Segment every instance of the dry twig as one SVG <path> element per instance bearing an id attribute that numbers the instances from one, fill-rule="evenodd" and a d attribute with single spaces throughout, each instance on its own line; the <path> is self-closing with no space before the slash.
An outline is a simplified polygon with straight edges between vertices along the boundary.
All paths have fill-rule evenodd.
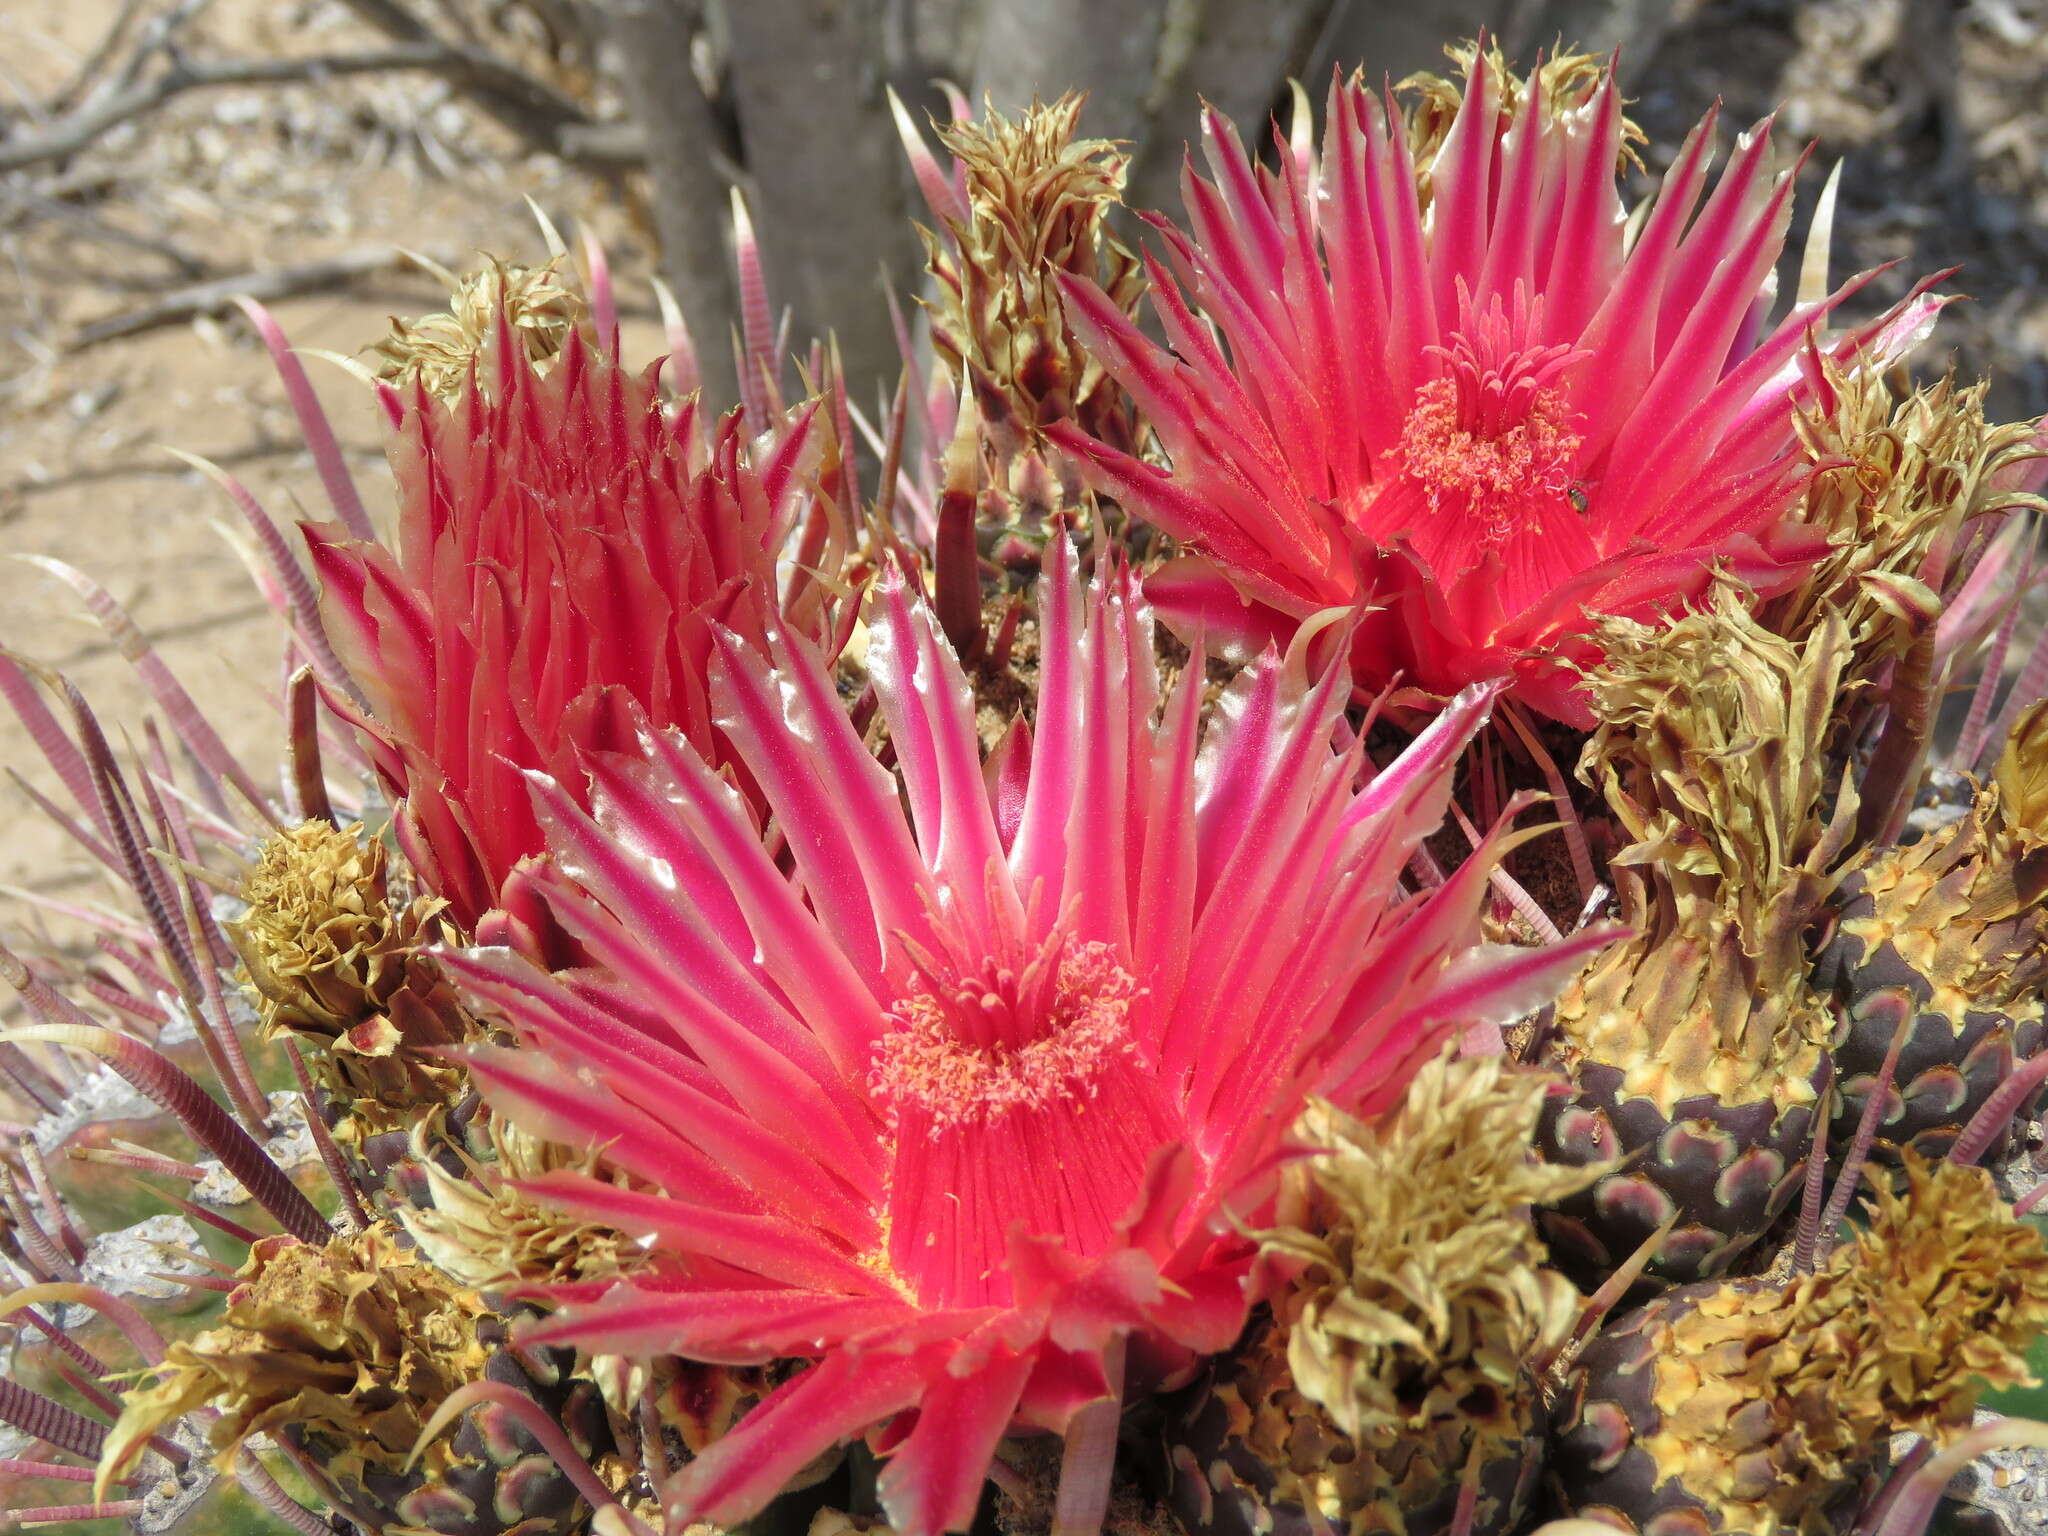
<path id="1" fill-rule="evenodd" d="M 266 303 L 397 267 L 409 258 L 399 248 L 383 244 L 356 248 L 327 259 L 262 271 L 241 273 L 173 290 L 143 306 L 85 325 L 69 340 L 71 351 L 225 309 L 238 297 L 250 297 Z"/>
<path id="2" fill-rule="evenodd" d="M 464 86 L 497 79 L 510 67 L 482 61 L 471 51 L 426 41 L 364 52 L 289 59 L 195 61 L 180 58 L 160 72 L 115 91 L 96 96 L 43 131 L 0 139 L 0 173 L 75 155 L 112 128 L 146 114 L 180 93 L 200 89 L 311 82 L 351 75 L 413 70 L 430 72 Z M 588 122 L 578 108 L 574 119 L 559 118 L 555 128 Z M 536 82 L 527 82 L 540 91 L 548 90 Z"/>

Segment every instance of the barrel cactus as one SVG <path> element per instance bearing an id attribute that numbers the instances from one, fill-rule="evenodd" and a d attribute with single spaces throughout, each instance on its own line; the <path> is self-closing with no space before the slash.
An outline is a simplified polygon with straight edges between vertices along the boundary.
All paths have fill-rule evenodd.
<path id="1" fill-rule="evenodd" d="M 1174 1509 L 1190 1533 L 1433 1533 L 1454 1529 L 1463 1481 L 1476 1468 L 1477 1494 L 1467 1522 L 1474 1532 L 1509 1533 L 1530 1509 L 1548 1426 L 1544 1373 L 1580 1319 L 1581 1297 L 1547 1261 L 1529 1209 L 1587 1184 L 1594 1172 L 1544 1165 L 1533 1152 L 1533 1131 L 1553 1082 L 1543 1074 L 1506 1068 L 1499 1058 L 1443 1057 L 1423 1068 L 1398 1111 L 1369 1127 L 1323 1104 L 1310 1109 L 1297 1133 L 1315 1155 L 1294 1172 L 1277 1212 L 1288 1224 L 1261 1233 L 1264 1259 L 1288 1277 L 1246 1337 L 1166 1418 L 1165 1453 Z"/>
<path id="2" fill-rule="evenodd" d="M 1650 1275 L 1682 1282 L 1723 1274 L 1771 1226 L 1799 1190 L 1811 1145 L 1831 1016 L 1808 982 L 1804 933 L 1821 917 L 1844 840 L 1840 818 L 1827 816 L 1830 715 L 1850 652 L 1847 629 L 1837 616 L 1800 646 L 1765 631 L 1725 585 L 1705 608 L 1662 630 L 1618 622 L 1605 631 L 1606 659 L 1590 676 L 1603 724 L 1586 751 L 1627 842 L 1613 860 L 1623 918 L 1634 936 L 1596 959 L 1557 1002 L 1555 1050 L 1577 1091 L 1554 1107 L 1542 1134 L 1549 1154 L 1568 1164 L 1620 1163 L 1544 1218 L 1559 1257 L 1598 1277 L 1655 1237 Z"/>
<path id="3" fill-rule="evenodd" d="M 28 1021 L 0 1036 L 0 1083 L 33 1124 L 0 1147 L 0 1261 L 11 1278 L 0 1500 L 23 1521 L 120 1520 L 154 1536 L 235 1483 L 300 1536 L 946 1536 L 1519 1536 L 1557 1515 L 1651 1533 L 1921 1531 L 1952 1470 L 1987 1446 L 2048 1444 L 2048 1427 L 1971 1421 L 2048 1324 L 2048 1260 L 2013 1151 L 2048 1068 L 2039 991 L 2048 941 L 2048 663 L 2005 664 L 2030 628 L 2040 429 L 1989 421 L 1980 388 L 1892 379 L 1947 302 L 1925 282 L 1858 322 L 1869 273 L 1832 288 L 1820 216 L 1789 307 L 1772 308 L 1793 193 L 1759 128 L 1714 177 L 1711 121 L 1632 215 L 1619 180 L 1639 144 L 1608 61 L 1562 52 L 1524 78 L 1483 43 L 1383 93 L 1339 76 L 1319 137 L 1305 95 L 1264 159 L 1216 112 L 1155 251 L 1122 244 L 1123 149 L 1087 135 L 1078 98 L 902 134 L 933 219 L 929 353 L 914 340 L 886 427 L 864 432 L 828 344 L 784 356 L 742 198 L 732 243 L 746 305 L 737 407 L 706 399 L 680 316 L 658 367 L 630 367 L 602 252 L 452 274 L 446 311 L 395 325 L 357 374 L 391 439 L 391 517 L 357 486 L 296 352 L 254 305 L 332 513 L 287 530 L 219 470 L 287 632 L 283 774 L 250 773 L 103 587 L 48 561 L 138 665 L 161 719 L 110 731 L 70 683 L 0 649 L 0 686 L 58 788 L 33 790 L 114 887 L 92 955 L 0 947 Z M 85 1173 L 146 1179 L 149 1221 L 99 1221 Z"/>

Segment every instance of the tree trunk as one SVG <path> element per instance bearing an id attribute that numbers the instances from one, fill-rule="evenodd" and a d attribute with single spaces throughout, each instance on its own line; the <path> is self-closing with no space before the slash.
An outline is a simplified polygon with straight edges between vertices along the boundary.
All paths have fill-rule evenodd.
<path id="1" fill-rule="evenodd" d="M 908 217 L 908 170 L 886 106 L 885 78 L 887 6 L 880 0 L 744 0 L 728 8 L 731 73 L 771 301 L 794 307 L 796 346 L 830 331 L 837 338 L 853 397 L 863 403 L 874 399 L 876 383 L 892 388 L 901 366 L 881 284 L 906 291 L 918 266 L 918 250 Z"/>
<path id="2" fill-rule="evenodd" d="M 1559 40 L 1568 48 L 1600 53 L 1621 49 L 1623 71 L 1633 64 L 1637 70 L 1647 63 L 1675 18 L 1677 0 L 1525 0 L 1505 39 L 1526 69 L 1538 48 L 1548 50 Z"/>
<path id="3" fill-rule="evenodd" d="M 1069 90 L 1086 90 L 1090 96 L 1083 123 L 1091 136 L 1139 139 L 1145 127 L 1167 12 L 1183 0 L 1035 0 L 1031 4 L 991 0 L 984 12 L 975 79 L 976 105 L 984 93 L 1006 112 L 1028 106 L 1035 96 L 1050 101 Z"/>
<path id="4" fill-rule="evenodd" d="M 726 240 L 729 194 L 714 166 L 713 151 L 720 141 L 719 125 L 691 66 L 691 44 L 702 18 L 695 0 L 601 0 L 619 83 L 629 111 L 640 128 L 654 197 L 654 217 L 661 248 L 659 271 L 676 296 L 696 347 L 705 400 L 720 410 L 737 402 L 737 381 L 729 334 L 737 314 L 732 263 Z"/>
<path id="5" fill-rule="evenodd" d="M 1180 213 L 1178 190 L 1184 147 L 1194 149 L 1199 162 L 1200 108 L 1204 100 L 1233 120 L 1257 154 L 1267 134 L 1270 116 L 1285 94 L 1287 80 L 1303 71 L 1310 49 L 1333 9 L 1333 0 L 1178 0 L 1169 12 L 1162 67 L 1157 71 L 1148 129 L 1130 181 L 1126 199 L 1134 208 Z M 1306 80 L 1312 99 L 1320 106 L 1320 81 Z"/>
<path id="6" fill-rule="evenodd" d="M 1340 0 L 1310 63 L 1311 76 L 1303 82 L 1313 91 L 1321 90 L 1334 66 L 1347 73 L 1360 67 L 1375 86 L 1385 77 L 1397 81 L 1421 69 L 1440 73 L 1447 67 L 1444 46 L 1473 37 L 1481 29 L 1501 36 L 1526 6 L 1515 0 L 1445 0 L 1429 5 L 1394 4 L 1386 0 Z"/>

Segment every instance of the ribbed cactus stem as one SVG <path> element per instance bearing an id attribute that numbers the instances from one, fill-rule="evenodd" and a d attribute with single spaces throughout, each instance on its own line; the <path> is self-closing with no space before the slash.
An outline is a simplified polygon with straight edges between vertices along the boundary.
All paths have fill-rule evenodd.
<path id="1" fill-rule="evenodd" d="M 107 1429 L 82 1415 L 9 1379 L 0 1377 L 0 1421 L 58 1448 L 90 1460 L 97 1460 Z"/>

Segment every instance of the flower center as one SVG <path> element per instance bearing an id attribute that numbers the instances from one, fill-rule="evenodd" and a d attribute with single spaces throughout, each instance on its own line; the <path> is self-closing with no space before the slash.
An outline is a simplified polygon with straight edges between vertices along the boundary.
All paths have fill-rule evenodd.
<path id="1" fill-rule="evenodd" d="M 1397 449 L 1403 470 L 1417 485 L 1433 517 L 1462 516 L 1483 548 L 1497 547 L 1524 530 L 1542 525 L 1559 500 L 1569 495 L 1581 443 L 1568 402 L 1552 381 L 1579 356 L 1563 346 L 1505 349 L 1510 339 L 1494 326 L 1485 325 L 1437 350 L 1448 366 L 1445 374 L 1419 388 Z"/>
<path id="2" fill-rule="evenodd" d="M 1044 1109 L 1066 1098 L 1092 1096 L 1104 1064 L 1128 1054 L 1132 1045 L 1127 1016 L 1140 988 L 1101 943 L 1069 945 L 1058 931 L 1020 965 L 992 958 L 974 975 L 943 977 L 930 964 L 920 967 L 920 987 L 899 1001 L 891 1014 L 897 1028 L 881 1040 L 870 1080 L 877 1095 L 898 1112 L 912 1105 L 935 1126 L 948 1127 L 998 1118 L 1020 1109 Z"/>
<path id="3" fill-rule="evenodd" d="M 886 1263 L 925 1307 L 1005 1305 L 1013 1296 L 1008 1261 L 1016 1235 L 1057 1239 L 1069 1254 L 1090 1257 L 1110 1250 L 1154 1152 L 1186 1134 L 1184 1126 L 1139 1046 L 1134 1010 L 1144 1006 L 1144 991 L 1106 944 L 1073 941 L 1060 925 L 1040 943 L 1006 946 L 1008 953 L 970 963 L 919 955 L 913 984 L 891 1010 L 892 1026 L 872 1057 L 869 1086 L 888 1116 L 892 1145 L 885 1217 Z"/>

